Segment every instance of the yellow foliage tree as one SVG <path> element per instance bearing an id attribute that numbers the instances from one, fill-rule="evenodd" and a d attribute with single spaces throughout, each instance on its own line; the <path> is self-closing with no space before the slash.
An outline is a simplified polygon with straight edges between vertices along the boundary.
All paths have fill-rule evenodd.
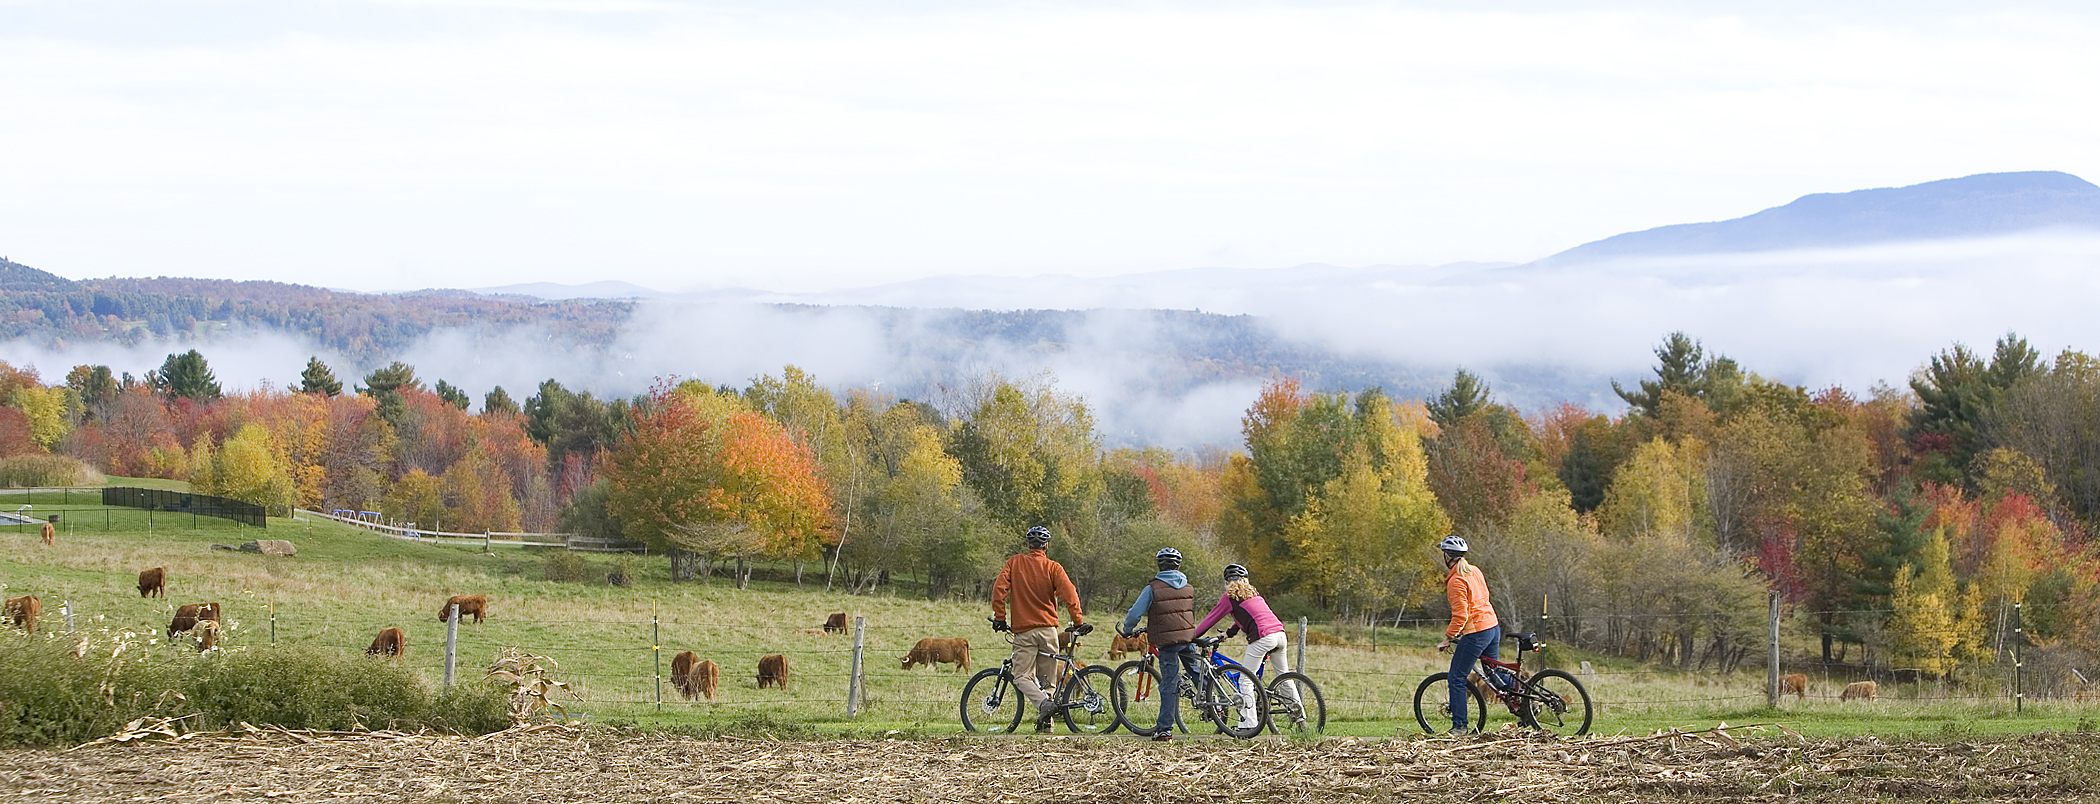
<path id="1" fill-rule="evenodd" d="M 1711 542 L 1712 530 L 1704 467 L 1705 444 L 1689 437 L 1677 443 L 1658 438 L 1643 444 L 1617 472 L 1598 512 L 1602 533 L 1624 542 L 1659 536 L 1685 539 L 1693 544 Z"/>
<path id="2" fill-rule="evenodd" d="M 242 426 L 236 435 L 222 443 L 210 463 L 208 493 L 262 505 L 271 516 L 287 516 L 298 501 L 297 491 L 283 456 L 268 429 L 253 423 Z M 192 485 L 198 485 L 193 475 Z"/>
<path id="3" fill-rule="evenodd" d="M 10 393 L 8 404 L 23 411 L 29 421 L 31 438 L 39 445 L 48 450 L 71 430 L 72 419 L 68 414 L 67 388 L 59 387 L 47 387 L 32 384 L 18 386 Z"/>

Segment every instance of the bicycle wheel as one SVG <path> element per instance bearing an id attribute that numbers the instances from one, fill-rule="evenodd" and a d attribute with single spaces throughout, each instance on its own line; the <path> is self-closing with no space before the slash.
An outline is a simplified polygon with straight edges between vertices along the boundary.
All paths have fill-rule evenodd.
<path id="1" fill-rule="evenodd" d="M 1453 721 L 1449 701 L 1448 672 L 1440 672 L 1427 677 L 1416 690 L 1414 702 L 1415 713 L 1420 726 L 1427 734 L 1437 734 L 1450 729 Z M 1479 690 L 1468 684 L 1468 728 L 1474 732 L 1484 731 L 1487 719 L 1487 706 Z"/>
<path id="2" fill-rule="evenodd" d="M 1114 731 L 1119 721 L 1112 699 L 1115 676 L 1108 667 L 1095 665 L 1087 667 L 1072 676 L 1065 686 L 1060 697 L 1063 718 L 1070 731 L 1085 734 L 1104 734 Z"/>
<path id="3" fill-rule="evenodd" d="M 1575 677 L 1559 669 L 1547 669 L 1536 674 L 1525 684 L 1525 696 L 1520 715 L 1525 725 L 1558 735 L 1585 735 L 1592 724 L 1593 706 L 1587 691 Z"/>
<path id="4" fill-rule="evenodd" d="M 1268 705 L 1267 690 L 1258 684 L 1250 683 L 1248 687 L 1253 699 L 1248 701 L 1237 686 L 1220 673 L 1206 673 L 1204 677 L 1207 701 L 1206 716 L 1216 727 L 1219 733 L 1226 734 L 1238 739 L 1249 739 L 1260 734 L 1266 724 L 1258 715 L 1265 711 Z M 1244 714 L 1253 725 L 1240 727 Z"/>
<path id="5" fill-rule="evenodd" d="M 1018 728 L 1028 707 L 1028 702 L 1014 683 L 1012 677 L 1000 668 L 989 668 L 974 675 L 963 690 L 960 706 L 961 723 L 967 731 L 986 733 L 1012 733 Z"/>
<path id="6" fill-rule="evenodd" d="M 1148 737 L 1155 733 L 1160 710 L 1160 682 L 1156 669 L 1145 665 L 1142 661 L 1129 661 L 1117 668 L 1112 679 L 1111 698 L 1117 718 L 1123 727 L 1136 736 Z"/>
<path id="7" fill-rule="evenodd" d="M 1314 681 L 1300 673 L 1290 672 L 1281 674 L 1270 681 L 1267 687 L 1267 726 L 1275 734 L 1303 734 L 1324 732 L 1326 713 L 1324 697 Z"/>

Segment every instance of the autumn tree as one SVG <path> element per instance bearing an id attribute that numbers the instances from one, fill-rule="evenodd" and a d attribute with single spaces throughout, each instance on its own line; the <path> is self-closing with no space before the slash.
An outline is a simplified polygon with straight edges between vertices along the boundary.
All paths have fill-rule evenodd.
<path id="1" fill-rule="evenodd" d="M 115 398 L 119 388 L 110 368 L 105 365 L 77 365 L 66 376 L 66 386 L 77 394 L 87 414 L 94 417 L 100 417 L 104 406 Z"/>
<path id="2" fill-rule="evenodd" d="M 220 444 L 214 452 L 200 449 L 197 460 L 209 470 L 201 479 L 193 475 L 192 484 L 201 492 L 262 505 L 271 516 L 289 516 L 297 500 L 297 490 L 279 446 L 266 428 L 259 424 L 250 424 L 242 427 L 236 435 Z"/>

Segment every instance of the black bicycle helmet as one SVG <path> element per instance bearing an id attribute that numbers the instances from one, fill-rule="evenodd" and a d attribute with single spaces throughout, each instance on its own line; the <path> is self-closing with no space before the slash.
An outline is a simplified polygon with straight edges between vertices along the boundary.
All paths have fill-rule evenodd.
<path id="1" fill-rule="evenodd" d="M 1032 548 L 1043 548 L 1051 541 L 1051 533 L 1047 528 L 1040 526 L 1029 528 L 1025 537 L 1026 543 Z"/>
<path id="2" fill-rule="evenodd" d="M 1249 577 L 1249 571 L 1245 566 L 1238 564 L 1228 564 L 1223 571 L 1223 576 L 1224 580 L 1229 581 L 1237 579 L 1245 579 Z"/>

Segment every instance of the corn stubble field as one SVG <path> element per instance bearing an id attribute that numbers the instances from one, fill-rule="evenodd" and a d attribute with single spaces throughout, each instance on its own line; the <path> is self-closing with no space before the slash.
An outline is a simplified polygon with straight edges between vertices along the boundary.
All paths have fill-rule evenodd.
<path id="1" fill-rule="evenodd" d="M 228 651 L 272 643 L 332 647 L 354 662 L 379 628 L 398 626 L 409 634 L 407 662 L 435 687 L 442 678 L 444 626 L 435 615 L 448 594 L 488 594 L 490 619 L 460 626 L 457 676 L 477 682 L 499 650 L 513 646 L 553 659 L 578 697 L 556 699 L 580 725 L 474 737 L 390 734 L 200 733 L 89 746 L 68 752 L 11 749 L 0 773 L 0 800 L 580 800 L 1120 800 L 1168 793 L 1240 800 L 1386 800 L 1416 797 L 1567 801 L 1692 800 L 1818 795 L 1828 800 L 1942 799 L 2053 800 L 2089 795 L 2100 748 L 2090 711 L 2068 705 L 1934 704 L 1892 688 L 1875 704 L 1836 704 L 1833 689 L 1811 689 L 1811 700 L 1764 708 L 1761 675 L 1674 674 L 1554 648 L 1525 660 L 1572 668 L 1589 659 L 1597 671 L 1583 678 L 1600 707 L 1593 736 L 1559 740 L 1520 733 L 1500 711 L 1489 735 L 1463 740 L 1424 737 L 1410 713 L 1414 686 L 1441 667 L 1432 632 L 1317 625 L 1305 668 L 1326 693 L 1330 723 L 1324 740 L 1265 738 L 1246 743 L 1199 735 L 1167 748 L 1127 737 L 973 737 L 960 734 L 955 702 L 966 675 L 945 669 L 901 671 L 897 659 L 921 636 L 969 637 L 973 669 L 997 665 L 1008 649 L 984 624 L 984 603 L 823 593 L 822 567 L 807 567 L 803 591 L 779 580 L 736 591 L 728 581 L 671 584 L 660 559 L 642 559 L 632 586 L 546 581 L 547 556 L 499 546 L 490 552 L 396 541 L 331 522 L 273 520 L 266 533 L 211 520 L 143 523 L 78 504 L 77 494 L 55 548 L 43 547 L 32 528 L 0 530 L 0 580 L 9 596 L 34 593 L 44 600 L 44 633 L 64 631 L 61 603 L 72 609 L 77 639 L 155 633 L 147 653 L 195 650 L 193 643 L 160 634 L 177 604 L 218 600 L 226 610 Z M 835 610 L 866 618 L 865 691 L 857 718 L 845 717 L 852 636 L 807 634 Z M 671 656 L 688 649 L 724 668 L 717 701 L 682 702 L 667 682 Z M 756 659 L 766 652 L 789 656 L 793 676 L 787 691 L 755 687 Z M 299 556 L 278 558 L 210 549 L 259 537 L 292 540 Z M 168 567 L 168 598 L 140 600 L 134 585 L 139 568 Z M 1105 664 L 1105 633 L 1095 634 L 1081 658 Z M 1106 628 L 1121 614 L 1101 602 L 1088 619 Z M 592 557 L 597 569 L 612 570 L 617 559 Z"/>

